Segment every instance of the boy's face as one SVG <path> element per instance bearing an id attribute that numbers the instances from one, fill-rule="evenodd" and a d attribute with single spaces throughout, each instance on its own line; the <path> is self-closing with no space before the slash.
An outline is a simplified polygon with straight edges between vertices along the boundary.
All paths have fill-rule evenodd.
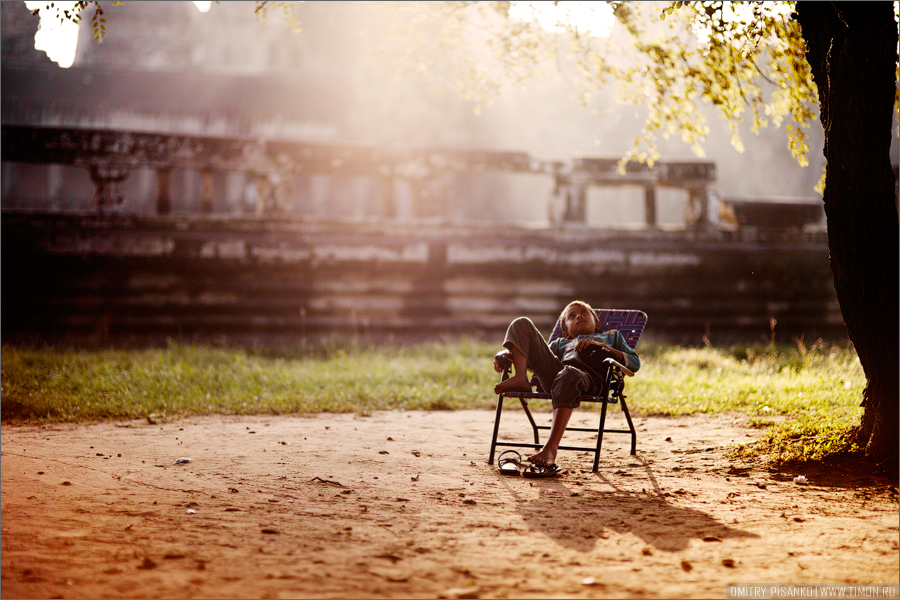
<path id="1" fill-rule="evenodd" d="M 563 324 L 570 338 L 574 338 L 580 335 L 590 335 L 594 333 L 596 329 L 596 322 L 594 312 L 582 305 L 572 305 L 566 309 L 563 318 Z"/>

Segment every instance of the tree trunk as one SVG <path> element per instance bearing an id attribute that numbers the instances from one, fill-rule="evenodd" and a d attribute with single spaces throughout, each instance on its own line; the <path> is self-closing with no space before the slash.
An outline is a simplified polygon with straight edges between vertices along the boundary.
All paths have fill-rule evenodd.
<path id="1" fill-rule="evenodd" d="M 867 380 L 862 402 L 864 412 L 857 439 L 870 459 L 881 462 L 890 460 L 896 466 L 898 446 L 898 367 L 898 305 L 900 228 L 890 156 L 895 92 L 898 32 L 890 2 L 802 2 L 797 3 L 797 16 L 807 48 L 807 56 L 818 91 L 821 120 L 825 135 L 824 153 L 827 163 L 824 205 L 827 219 L 828 243 L 836 293 L 849 336 L 856 349 Z"/>

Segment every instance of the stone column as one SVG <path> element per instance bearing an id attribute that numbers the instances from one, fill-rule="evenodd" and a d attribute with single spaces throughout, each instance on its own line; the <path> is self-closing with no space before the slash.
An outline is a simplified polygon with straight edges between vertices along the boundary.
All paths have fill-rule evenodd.
<path id="1" fill-rule="evenodd" d="M 646 225 L 650 228 L 656 228 L 658 225 L 657 218 L 656 189 L 655 185 L 645 185 L 644 190 L 645 218 Z"/>
<path id="2" fill-rule="evenodd" d="M 209 170 L 203 170 L 200 174 L 200 188 L 201 212 L 205 214 L 209 214 L 213 212 L 214 192 L 214 187 L 213 172 Z"/>
<path id="3" fill-rule="evenodd" d="M 171 193 L 170 189 L 171 179 L 171 168 L 161 168 L 157 170 L 157 193 L 156 210 L 158 215 L 168 215 L 171 210 Z"/>
<path id="4" fill-rule="evenodd" d="M 89 168 L 90 177 L 95 186 L 94 205 L 95 209 L 101 212 L 113 207 L 118 207 L 124 202 L 124 194 L 122 188 L 124 181 L 129 174 L 127 170 L 92 164 Z"/>
<path id="5" fill-rule="evenodd" d="M 576 184 L 571 183 L 563 188 L 564 211 L 563 218 L 563 222 L 587 223 L 587 209 L 586 205 L 587 191 L 587 185 L 582 183 Z"/>
<path id="6" fill-rule="evenodd" d="M 708 194 L 705 188 L 692 187 L 694 188 L 688 188 L 688 199 L 685 209 L 685 220 L 687 228 L 696 229 L 701 229 L 707 227 L 710 223 L 708 211 Z"/>

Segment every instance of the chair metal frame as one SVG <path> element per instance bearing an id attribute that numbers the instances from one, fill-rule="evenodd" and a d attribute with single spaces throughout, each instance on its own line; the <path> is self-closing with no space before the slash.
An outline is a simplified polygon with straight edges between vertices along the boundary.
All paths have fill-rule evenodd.
<path id="1" fill-rule="evenodd" d="M 567 427 L 565 431 L 592 432 L 597 434 L 596 446 L 582 446 L 560 445 L 559 450 L 594 452 L 592 472 L 597 472 L 604 433 L 630 434 L 631 438 L 630 455 L 636 455 L 636 431 L 626 403 L 624 391 L 625 377 L 635 375 L 628 368 L 612 359 L 605 359 L 611 366 L 606 372 L 604 384 L 599 395 L 581 397 L 581 402 L 598 402 L 602 405 L 600 419 L 598 428 L 576 427 Z M 551 395 L 541 390 L 530 392 L 505 392 L 498 395 L 497 405 L 488 463 L 493 465 L 496 447 L 534 448 L 541 449 L 539 430 L 550 430 L 550 425 L 537 425 L 528 407 L 528 399 L 552 399 Z M 638 310 L 612 309 L 595 309 L 599 324 L 597 332 L 601 333 L 615 329 L 619 330 L 630 347 L 635 348 L 642 334 L 647 321 L 647 314 Z M 515 398 L 519 400 L 532 428 L 535 443 L 498 441 L 499 427 L 504 399 Z M 609 404 L 620 404 L 629 429 L 606 429 L 607 408 Z M 508 379 L 513 363 L 507 358 L 500 363 L 503 370 L 501 381 Z M 562 332 L 561 324 L 558 320 L 548 342 L 561 336 Z M 538 387 L 537 380 L 533 378 L 531 384 Z"/>

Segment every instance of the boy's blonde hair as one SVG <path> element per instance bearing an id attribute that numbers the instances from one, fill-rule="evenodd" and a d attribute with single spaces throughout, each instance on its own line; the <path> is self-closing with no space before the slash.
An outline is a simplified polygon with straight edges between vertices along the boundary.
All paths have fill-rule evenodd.
<path id="1" fill-rule="evenodd" d="M 595 326 L 595 331 L 600 325 L 595 311 L 586 301 L 576 300 L 569 303 L 560 313 L 559 320 L 562 330 L 562 337 L 569 338 L 569 334 L 566 328 L 564 317 L 568 309 L 574 306 L 582 306 L 588 309 L 594 320 Z"/>

